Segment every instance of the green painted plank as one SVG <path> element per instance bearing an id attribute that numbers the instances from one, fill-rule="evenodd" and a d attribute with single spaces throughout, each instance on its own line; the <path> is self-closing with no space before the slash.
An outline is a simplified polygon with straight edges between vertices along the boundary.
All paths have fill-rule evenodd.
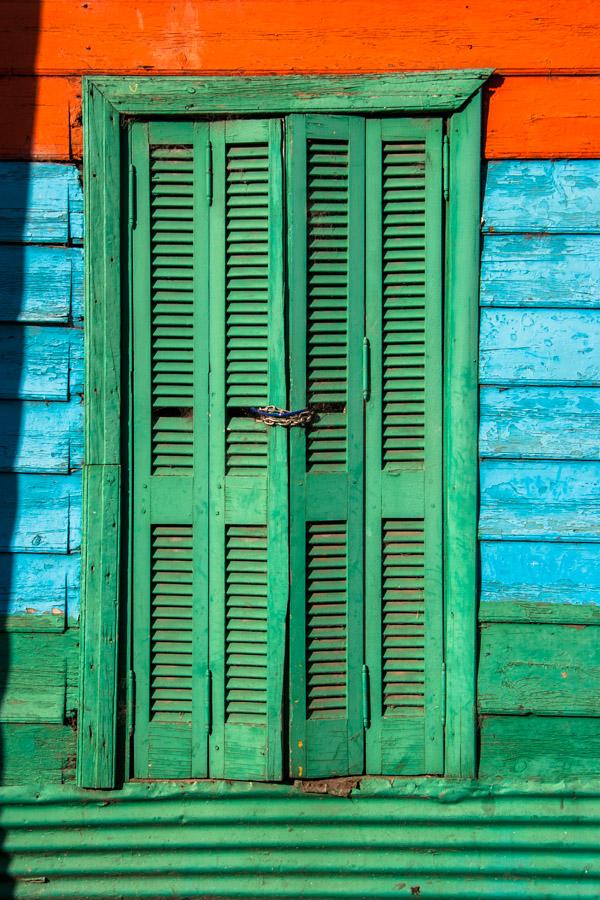
<path id="1" fill-rule="evenodd" d="M 600 718 L 575 718 L 567 716 L 506 716 L 484 716 L 481 721 L 479 777 L 483 779 L 488 778 L 505 781 L 512 778 L 549 780 L 573 777 L 585 778 L 598 775 L 600 754 Z"/>
<path id="2" fill-rule="evenodd" d="M 444 518 L 444 581 L 446 669 L 446 774 L 455 777 L 474 777 L 476 764 L 475 735 L 475 676 L 477 577 L 477 449 L 478 305 L 480 247 L 481 98 L 476 94 L 462 111 L 452 116 L 449 129 L 449 200 L 446 232 L 447 248 L 445 304 L 444 395 L 445 426 L 444 449 L 445 513 Z"/>
<path id="3" fill-rule="evenodd" d="M 329 112 L 421 111 L 430 110 L 448 111 L 459 109 L 474 92 L 479 90 L 492 70 L 441 70 L 434 73 L 407 73 L 348 76 L 307 75 L 266 77 L 262 76 L 243 77 L 221 76 L 192 78 L 172 77 L 152 77 L 86 78 L 86 90 L 99 90 L 120 114 L 152 114 L 159 106 L 163 114 L 173 115 L 254 113 Z"/>
<path id="4" fill-rule="evenodd" d="M 506 713 L 569 716 L 600 716 L 600 633 L 594 626 L 539 624 L 484 624 L 481 629 L 478 682 L 478 707 L 482 713 Z"/>

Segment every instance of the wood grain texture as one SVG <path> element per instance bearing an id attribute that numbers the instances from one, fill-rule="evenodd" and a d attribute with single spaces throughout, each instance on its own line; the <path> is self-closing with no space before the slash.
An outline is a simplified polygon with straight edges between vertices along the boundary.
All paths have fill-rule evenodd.
<path id="1" fill-rule="evenodd" d="M 75 763 L 76 733 L 70 725 L 62 725 L 11 723 L 2 726 L 3 763 L 2 768 L 2 780 L 4 785 L 43 784 L 62 784 L 75 781 Z"/>
<path id="2" fill-rule="evenodd" d="M 0 77 L 0 159 L 62 160 L 67 161 L 81 156 L 81 95 L 80 78 L 31 77 L 5 77 Z"/>
<path id="3" fill-rule="evenodd" d="M 488 624 L 481 625 L 478 682 L 478 707 L 481 713 L 600 716 L 600 633 L 596 626 L 539 624 Z"/>
<path id="4" fill-rule="evenodd" d="M 480 301 L 482 306 L 600 308 L 600 235 L 564 235 L 522 234 L 518 235 L 486 235 L 483 242 Z"/>
<path id="5" fill-rule="evenodd" d="M 481 558 L 481 589 L 480 618 L 495 617 L 504 613 L 496 608 L 508 603 L 528 605 L 532 607 L 568 606 L 563 615 L 572 615 L 586 607 L 597 607 L 600 614 L 600 545 L 591 543 L 569 543 L 537 541 L 483 541 L 480 546 Z M 538 615 L 546 615 L 542 609 Z"/>
<path id="6" fill-rule="evenodd" d="M 72 247 L 54 247 L 31 245 L 20 247 L 11 246 L 0 246 L 0 321 L 65 324 L 70 320 L 81 320 L 83 313 L 83 249 Z"/>
<path id="7" fill-rule="evenodd" d="M 480 391 L 479 453 L 484 457 L 551 459 L 583 459 L 592 460 L 600 458 L 600 390 L 596 388 L 547 387 L 483 387 Z"/>
<path id="8" fill-rule="evenodd" d="M 490 162 L 487 166 L 483 210 L 483 224 L 485 232 L 557 232 L 597 233 L 600 229 L 600 159 L 589 160 L 544 160 L 528 161 L 518 160 Z"/>
<path id="9" fill-rule="evenodd" d="M 78 553 L 62 554 L 0 553 L 0 630 L 63 630 L 67 621 L 71 624 L 76 624 L 79 617 L 80 597 L 80 558 Z"/>
<path id="10" fill-rule="evenodd" d="M 584 777 L 598 774 L 600 769 L 600 718 L 543 717 L 537 716 L 484 716 L 481 721 L 479 777 L 495 779 L 515 777 L 522 778 L 547 779 L 550 773 L 557 779 L 568 776 Z"/>
<path id="11" fill-rule="evenodd" d="M 600 80 L 599 76 L 561 77 L 554 76 L 522 77 L 497 79 L 487 92 L 488 104 L 484 144 L 484 153 L 487 159 L 514 158 L 598 158 L 600 145 Z"/>
<path id="12" fill-rule="evenodd" d="M 78 328 L 57 328 L 29 325 L 25 326 L 0 324 L 0 356 L 3 361 L 3 378 L 0 384 L 0 399 L 52 400 L 64 401 L 83 391 L 83 332 Z"/>
<path id="13" fill-rule="evenodd" d="M 480 330 L 480 380 L 481 384 L 520 385 L 540 385 L 552 383 L 586 386 L 600 385 L 600 310 L 552 310 L 492 309 L 488 308 L 481 311 Z"/>
<path id="14" fill-rule="evenodd" d="M 43 401 L 0 401 L 0 471 L 67 474 L 83 464 L 83 405 L 78 397 L 67 404 Z"/>
<path id="15" fill-rule="evenodd" d="M 539 540 L 578 541 L 600 541 L 600 462 L 500 461 L 483 460 L 480 469 L 480 483 L 481 499 L 479 529 L 480 538 L 485 540 L 522 538 Z"/>
<path id="16" fill-rule="evenodd" d="M 29 475 L 0 475 L 0 551 L 44 553 L 64 553 L 79 549 L 81 540 L 81 475 L 77 473 L 69 476 Z"/>
<path id="17" fill-rule="evenodd" d="M 596 4 L 587 0 L 566 6 L 558 0 L 549 0 L 542 9 L 535 0 L 509 0 L 501 5 L 488 0 L 469 5 L 448 4 L 442 0 L 433 0 L 424 7 L 390 3 L 385 0 L 374 0 L 367 6 L 360 0 L 344 0 L 332 6 L 316 0 L 289 0 L 284 4 L 271 0 L 216 0 L 210 3 L 195 0 L 170 6 L 166 16 L 164 0 L 136 0 L 135 4 L 112 0 L 84 3 L 75 0 L 7 0 L 3 5 L 5 24 L 0 45 L 3 71 L 52 73 L 150 71 L 178 72 L 211 71 L 286 72 L 300 71 L 369 72 L 409 69 L 465 68 L 482 66 L 521 71 L 598 70 L 597 39 L 600 18 Z M 33 64 L 29 48 L 31 28 L 37 29 L 37 47 Z"/>
<path id="18" fill-rule="evenodd" d="M 63 724 L 67 711 L 75 710 L 77 703 L 78 655 L 78 632 L 74 630 L 59 634 L 10 634 L 3 637 L 3 654 L 0 660 L 0 677 L 3 688 L 0 700 L 0 722 L 43 723 Z"/>
<path id="19" fill-rule="evenodd" d="M 76 167 L 50 163 L 2 162 L 0 166 L 0 193 L 3 197 L 0 212 L 0 241 L 26 243 L 54 243 L 81 242 L 83 237 L 83 197 L 79 176 Z"/>

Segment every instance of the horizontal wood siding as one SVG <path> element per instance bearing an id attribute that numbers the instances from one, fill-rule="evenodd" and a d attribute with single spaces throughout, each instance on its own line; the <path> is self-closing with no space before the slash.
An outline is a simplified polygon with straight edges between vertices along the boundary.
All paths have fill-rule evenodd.
<path id="1" fill-rule="evenodd" d="M 600 191 L 600 161 L 509 161 L 488 164 L 483 214 L 484 232 L 481 279 L 480 375 L 480 442 L 481 634 L 478 687 L 479 710 L 482 715 L 480 773 L 484 778 L 506 774 L 535 778 L 600 773 L 600 670 L 597 656 L 600 634 Z"/>
<path id="2" fill-rule="evenodd" d="M 76 710 L 79 657 L 79 550 L 81 542 L 81 473 L 83 445 L 82 218 L 82 199 L 79 175 L 73 166 L 4 162 L 0 164 L 0 353 L 3 362 L 0 389 L 0 659 L 2 746 L 2 782 L 12 784 L 37 778 L 58 782 L 74 779 L 74 733 L 72 725 Z"/>

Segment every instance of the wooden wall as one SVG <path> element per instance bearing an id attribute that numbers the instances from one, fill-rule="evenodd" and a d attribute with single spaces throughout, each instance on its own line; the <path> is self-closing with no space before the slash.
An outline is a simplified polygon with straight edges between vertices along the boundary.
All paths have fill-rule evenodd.
<path id="1" fill-rule="evenodd" d="M 0 0 L 0 353 L 2 360 L 0 463 L 0 782 L 63 781 L 73 778 L 78 628 L 82 437 L 82 199 L 77 167 L 82 155 L 81 76 L 86 73 L 167 74 L 361 72 L 489 67 L 496 71 L 485 92 L 484 156 L 490 161 L 485 187 L 481 338 L 481 644 L 480 651 L 481 775 L 550 775 L 598 773 L 600 759 L 598 625 L 600 621 L 600 514 L 598 506 L 600 418 L 598 345 L 600 336 L 600 5 L 595 2 L 520 0 L 413 4 L 374 0 L 189 0 L 177 4 L 166 0 Z"/>
<path id="2" fill-rule="evenodd" d="M 600 766 L 600 588 L 600 160 L 495 162 L 488 165 L 483 208 L 484 232 L 481 283 L 480 364 L 481 541 L 481 636 L 478 697 L 481 720 L 481 775 L 598 774 Z"/>

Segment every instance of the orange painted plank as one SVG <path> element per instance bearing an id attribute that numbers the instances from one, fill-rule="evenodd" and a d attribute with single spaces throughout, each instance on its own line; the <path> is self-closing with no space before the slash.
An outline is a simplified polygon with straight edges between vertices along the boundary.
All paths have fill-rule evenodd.
<path id="1" fill-rule="evenodd" d="M 474 67 L 491 67 L 507 72 L 600 71 L 600 3 L 594 0 L 430 0 L 423 4 L 399 0 L 176 0 L 0 0 L 0 58 L 3 71 L 72 74 L 79 72 L 355 72 Z"/>
<path id="2" fill-rule="evenodd" d="M 485 132 L 485 157 L 490 158 L 600 158 L 600 76 L 584 77 L 516 77 L 504 79 L 493 79 L 488 90 L 489 107 Z"/>
<path id="3" fill-rule="evenodd" d="M 81 154 L 81 104 L 80 79 L 41 77 L 1 77 L 0 82 L 0 159 L 33 159 L 66 160 Z"/>

